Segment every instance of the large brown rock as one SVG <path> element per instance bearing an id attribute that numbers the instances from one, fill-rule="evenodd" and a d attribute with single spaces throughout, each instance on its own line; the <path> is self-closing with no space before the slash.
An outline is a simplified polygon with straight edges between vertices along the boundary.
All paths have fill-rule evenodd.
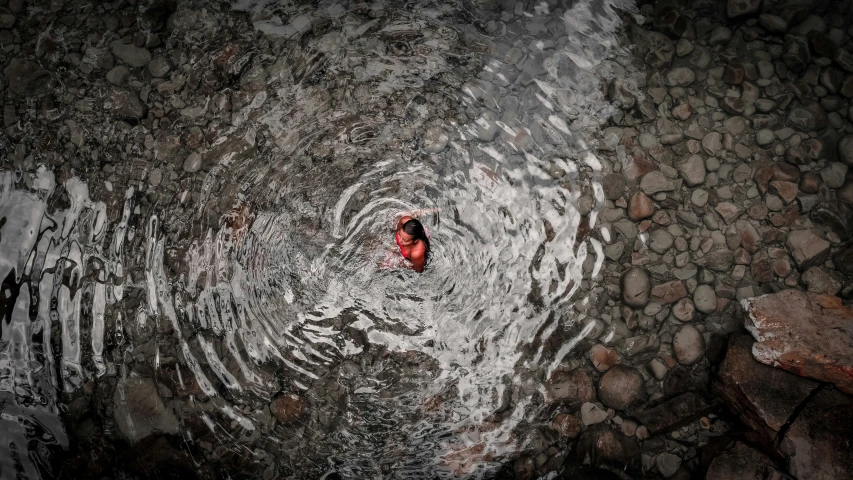
<path id="1" fill-rule="evenodd" d="M 789 462 L 789 473 L 799 479 L 818 480 L 853 480 L 853 399 L 834 389 L 824 388 L 811 399 L 786 433 L 780 448 L 790 455 Z"/>
<path id="2" fill-rule="evenodd" d="M 737 413 L 745 423 L 757 431 L 761 432 L 766 439 L 773 439 L 790 418 L 796 409 L 818 385 L 818 383 L 782 370 L 767 366 L 755 360 L 751 353 L 753 341 L 748 335 L 730 337 L 726 356 L 713 383 L 714 392 L 728 404 L 729 408 Z"/>
<path id="3" fill-rule="evenodd" d="M 297 395 L 287 393 L 276 398 L 270 403 L 269 408 L 272 414 L 279 422 L 286 423 L 294 422 L 302 416 L 306 403 L 304 399 Z"/>
<path id="4" fill-rule="evenodd" d="M 732 449 L 720 455 L 714 459 L 708 469 L 705 480 L 763 480 L 768 477 L 763 476 L 765 471 L 771 471 L 775 470 L 773 463 L 768 457 L 738 441 Z"/>
<path id="5" fill-rule="evenodd" d="M 743 307 L 748 313 L 745 326 L 758 341 L 752 348 L 753 356 L 764 364 L 780 367 L 800 375 L 835 384 L 849 394 L 853 394 L 853 309 L 843 305 L 841 299 L 836 296 L 791 290 L 743 300 Z"/>
<path id="6" fill-rule="evenodd" d="M 554 373 L 545 388 L 546 396 L 546 401 L 550 404 L 563 404 L 577 407 L 584 403 L 595 401 L 595 389 L 592 380 L 587 372 L 581 369 L 577 369 L 569 372 L 562 372 L 558 371 Z"/>
<path id="7" fill-rule="evenodd" d="M 598 392 L 599 399 L 606 405 L 617 410 L 625 410 L 637 405 L 646 399 L 646 394 L 644 386 L 644 380 L 640 372 L 635 368 L 622 365 L 614 365 L 599 379 Z"/>

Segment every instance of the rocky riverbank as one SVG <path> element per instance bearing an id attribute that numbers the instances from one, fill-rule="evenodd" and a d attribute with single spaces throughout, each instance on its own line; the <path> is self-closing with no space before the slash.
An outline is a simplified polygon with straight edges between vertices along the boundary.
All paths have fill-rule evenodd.
<path id="1" fill-rule="evenodd" d="M 500 409 L 483 424 L 459 434 L 437 468 L 463 478 L 481 463 L 501 463 L 494 478 L 533 479 L 559 470 L 565 478 L 851 479 L 851 313 L 843 304 L 853 298 L 853 15 L 849 2 L 731 0 L 727 2 L 658 2 L 641 6 L 642 24 L 626 14 L 620 44 L 631 51 L 605 63 L 604 81 L 593 91 L 617 107 L 593 146 L 602 163 L 602 204 L 591 187 L 581 189 L 582 235 L 600 242 L 606 260 L 597 278 L 585 283 L 574 308 L 583 322 L 560 327 L 542 348 L 553 357 L 561 339 L 579 338 L 574 350 L 545 378 L 507 390 Z M 160 224 L 173 248 L 164 253 L 167 277 L 187 275 L 182 241 L 225 223 L 233 232 L 246 231 L 269 199 L 247 197 L 219 166 L 226 156 L 235 176 L 249 176 L 244 160 L 262 154 L 295 155 L 295 175 L 304 176 L 303 209 L 310 212 L 316 190 L 343 190 L 346 185 L 325 185 L 312 166 L 358 171 L 382 148 L 409 159 L 423 152 L 449 162 L 451 141 L 483 145 L 502 138 L 521 148 L 532 140 L 522 132 L 511 134 L 499 124 L 543 106 L 534 97 L 534 72 L 545 73 L 564 30 L 559 2 L 463 2 L 467 16 L 452 29 L 400 20 L 379 3 L 354 5 L 341 26 L 361 62 L 347 73 L 363 83 L 351 89 L 332 74 L 317 80 L 338 44 L 283 58 L 278 55 L 305 37 L 336 43 L 331 22 L 321 16 L 239 13 L 226 3 L 116 1 L 108 2 L 0 0 L 0 56 L 4 102 L 3 169 L 31 172 L 44 164 L 61 182 L 75 175 L 85 178 L 111 220 L 129 219 L 131 250 L 145 251 L 146 220 L 163 205 L 174 205 Z M 225 378 L 213 386 L 200 383 L 182 359 L 181 336 L 169 322 L 138 321 L 147 259 L 141 254 L 126 267 L 132 294 L 106 311 L 108 374 L 67 387 L 56 400 L 72 440 L 69 448 L 41 447 L 54 477 L 217 478 L 217 470 L 252 478 L 307 478 L 329 469 L 313 446 L 334 438 L 356 387 L 345 380 L 360 371 L 389 371 L 429 380 L 438 371 L 432 359 L 371 347 L 364 333 L 352 326 L 344 329 L 365 354 L 330 367 L 301 391 L 269 364 L 259 369 L 255 392 L 240 394 L 226 381 L 242 375 L 236 361 L 204 366 L 210 378 Z M 527 401 L 530 418 L 510 433 L 515 446 L 506 456 L 487 450 L 482 438 Z M 423 400 L 418 419 L 452 418 L 451 391 Z M 231 347 L 219 337 L 208 344 L 190 343 L 195 359 L 221 355 Z M 391 82 L 370 70 L 409 61 Z M 296 84 L 305 87 L 274 110 L 271 99 Z M 529 134 L 559 150 L 554 134 L 541 127 Z M 555 167 L 547 173 L 556 181 L 577 181 L 577 174 Z M 464 140 L 445 127 L 450 123 L 470 127 Z M 310 123 L 333 125 L 308 141 Z M 461 101 L 454 93 L 467 87 L 478 104 Z M 69 197 L 58 194 L 49 199 L 52 206 L 68 207 Z M 301 226 L 309 234 L 319 230 L 307 213 Z M 493 58 L 502 58 L 501 70 L 480 71 Z M 399 92 L 399 85 L 423 91 L 412 99 Z M 596 268 L 591 256 L 583 266 L 588 275 Z M 266 171 L 268 179 L 284 178 L 285 172 Z M 382 121 L 361 123 L 366 111 Z M 598 222 L 589 229 L 590 213 L 597 210 Z M 405 381 L 391 393 L 406 396 Z M 502 116 L 481 105 L 493 101 Z M 792 343 L 783 336 L 790 331 L 802 342 Z M 94 264 L 89 277 L 104 271 Z"/>

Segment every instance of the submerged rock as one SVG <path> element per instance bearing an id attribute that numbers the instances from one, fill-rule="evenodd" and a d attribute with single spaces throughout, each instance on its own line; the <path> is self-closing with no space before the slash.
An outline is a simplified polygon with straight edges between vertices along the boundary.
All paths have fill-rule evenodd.
<path id="1" fill-rule="evenodd" d="M 782 292 L 744 300 L 743 306 L 747 313 L 746 327 L 757 341 L 752 350 L 755 358 L 765 364 L 779 367 L 795 373 L 822 381 L 834 383 L 843 391 L 853 395 L 853 309 L 844 306 L 840 298 L 829 295 L 787 290 Z"/>
<path id="2" fill-rule="evenodd" d="M 781 449 L 790 455 L 789 462 L 789 473 L 799 479 L 820 480 L 853 480 L 853 399 L 835 390 L 826 388 L 817 393 L 809 402 L 787 431 L 781 445 Z"/>
<path id="3" fill-rule="evenodd" d="M 151 378 L 123 378 L 116 387 L 113 400 L 115 404 L 115 419 L 121 433 L 129 440 L 134 443 L 156 432 L 175 434 L 179 431 L 178 419 L 172 411 L 166 407 L 158 394 L 157 386 Z"/>
<path id="4" fill-rule="evenodd" d="M 640 372 L 635 368 L 621 365 L 615 365 L 608 370 L 602 377 L 599 382 L 598 389 L 598 395 L 601 401 L 606 405 L 617 410 L 626 410 L 646 399 L 646 393 L 644 387 L 644 379 Z"/>
<path id="5" fill-rule="evenodd" d="M 772 460 L 765 455 L 737 441 L 733 448 L 714 459 L 708 469 L 705 480 L 765 480 L 764 472 L 771 469 L 775 470 Z"/>

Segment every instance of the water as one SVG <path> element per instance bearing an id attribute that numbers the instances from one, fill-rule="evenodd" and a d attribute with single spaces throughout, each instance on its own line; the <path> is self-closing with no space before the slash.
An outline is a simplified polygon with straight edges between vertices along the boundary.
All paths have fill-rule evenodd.
<path id="1" fill-rule="evenodd" d="M 314 6 L 245 0 L 233 7 L 250 15 L 255 28 L 274 41 L 276 55 L 262 58 L 268 75 L 263 88 L 247 90 L 245 105 L 228 119 L 196 178 L 148 203 L 145 192 L 159 191 L 142 181 L 107 187 L 111 202 L 91 193 L 99 178 L 81 173 L 60 179 L 56 172 L 3 170 L 0 176 L 0 274 L 5 278 L 0 371 L 2 477 L 50 478 L 61 451 L 72 447 L 65 425 L 68 400 L 95 383 L 114 379 L 115 435 L 137 440 L 157 431 L 180 435 L 190 451 L 205 440 L 227 455 L 263 448 L 274 458 L 279 474 L 313 479 L 336 472 L 344 478 L 483 478 L 530 448 L 529 431 L 544 418 L 544 383 L 561 364 L 584 354 L 574 349 L 586 333 L 583 308 L 604 260 L 595 214 L 604 201 L 600 180 L 602 161 L 594 155 L 600 128 L 614 109 L 598 86 L 623 68 L 615 61 L 628 54 L 617 45 L 618 12 L 633 12 L 628 2 L 605 0 L 522 5 L 520 17 L 495 29 L 471 5 L 428 2 L 383 8 L 327 2 Z M 394 215 L 415 209 L 439 209 L 421 218 L 432 234 L 433 258 L 423 275 L 398 267 L 393 238 Z M 151 404 L 151 425 L 134 415 L 141 378 L 171 378 L 164 404 Z M 283 394 L 305 403 L 296 420 L 275 423 L 266 408 Z M 176 28 L 174 35 L 197 35 L 197 30 Z"/>

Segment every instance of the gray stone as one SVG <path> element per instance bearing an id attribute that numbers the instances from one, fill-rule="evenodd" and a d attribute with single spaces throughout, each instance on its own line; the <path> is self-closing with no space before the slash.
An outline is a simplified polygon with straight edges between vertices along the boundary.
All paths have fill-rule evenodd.
<path id="1" fill-rule="evenodd" d="M 640 183 L 640 187 L 646 194 L 651 195 L 660 192 L 671 191 L 675 189 L 675 186 L 673 182 L 659 171 L 656 170 L 649 173 L 643 177 Z"/>
<path id="2" fill-rule="evenodd" d="M 672 235 L 666 229 L 657 229 L 651 233 L 650 237 L 649 246 L 651 250 L 659 254 L 665 253 L 672 245 L 674 240 Z"/>
<path id="3" fill-rule="evenodd" d="M 806 270 L 801 277 L 803 282 L 807 285 L 807 290 L 811 292 L 831 295 L 835 295 L 840 291 L 843 284 L 843 277 L 839 272 L 831 271 L 829 272 L 822 268 L 817 266 L 813 266 Z"/>
<path id="4" fill-rule="evenodd" d="M 729 18 L 733 18 L 757 13 L 761 4 L 761 0 L 727 0 L 727 14 Z"/>
<path id="5" fill-rule="evenodd" d="M 438 125 L 434 125 L 426 129 L 422 141 L 422 147 L 425 152 L 434 154 L 443 151 L 446 147 L 449 141 L 449 135 L 443 126 Z"/>
<path id="6" fill-rule="evenodd" d="M 194 173 L 200 170 L 202 163 L 202 157 L 198 152 L 193 152 L 186 158 L 183 164 L 183 171 L 190 173 Z"/>
<path id="7" fill-rule="evenodd" d="M 688 365 L 692 365 L 700 360 L 704 354 L 705 348 L 705 343 L 702 334 L 693 325 L 683 325 L 676 333 L 673 338 L 673 351 L 677 359 L 681 364 Z"/>
<path id="8" fill-rule="evenodd" d="M 788 23 L 780 16 L 764 13 L 759 16 L 759 23 L 766 31 L 773 33 L 785 33 L 788 29 Z"/>
<path id="9" fill-rule="evenodd" d="M 702 142 L 702 146 L 709 155 L 717 156 L 720 152 L 722 148 L 722 137 L 719 133 L 715 132 L 709 132 L 703 137 Z"/>
<path id="10" fill-rule="evenodd" d="M 717 307 L 717 298 L 714 290 L 711 286 L 703 284 L 698 286 L 694 292 L 694 296 L 693 300 L 697 310 L 707 314 L 713 313 Z"/>
<path id="11" fill-rule="evenodd" d="M 130 71 L 127 66 L 123 65 L 118 65 L 113 68 L 107 72 L 106 76 L 106 80 L 110 83 L 116 86 L 124 86 L 127 82 L 130 75 Z"/>
<path id="12" fill-rule="evenodd" d="M 149 378 L 132 377 L 120 380 L 115 390 L 113 401 L 115 408 L 115 420 L 122 434 L 130 441 L 134 443 L 156 432 L 176 435 L 179 431 L 179 421 L 173 412 L 166 408 L 158 393 L 157 387 L 153 380 Z"/>
<path id="13" fill-rule="evenodd" d="M 157 78 L 164 77 L 169 71 L 171 67 L 168 60 L 165 56 L 159 55 L 161 56 L 154 57 L 148 64 L 148 69 L 152 76 Z"/>
<path id="14" fill-rule="evenodd" d="M 614 365 L 601 377 L 598 387 L 598 396 L 602 403 L 616 410 L 626 410 L 637 405 L 646 399 L 646 395 L 643 377 L 639 371 L 632 367 L 621 365 Z"/>
<path id="15" fill-rule="evenodd" d="M 42 68 L 40 64 L 33 60 L 26 60 L 18 58 L 13 58 L 9 64 L 3 71 L 8 83 L 8 88 L 16 94 L 25 97 L 31 97 L 43 95 L 48 92 L 50 77 L 48 71 Z"/>
<path id="16" fill-rule="evenodd" d="M 790 35 L 786 37 L 784 45 L 782 58 L 784 62 L 789 68 L 795 72 L 801 72 L 807 68 L 811 60 L 811 56 L 808 44 L 804 37 Z"/>
<path id="17" fill-rule="evenodd" d="M 693 83 L 696 78 L 695 72 L 691 69 L 686 67 L 678 67 L 669 71 L 666 76 L 666 83 L 670 86 L 687 86 Z"/>
<path id="18" fill-rule="evenodd" d="M 692 155 L 678 163 L 678 170 L 681 177 L 689 187 L 694 187 L 703 184 L 705 180 L 705 176 L 706 172 L 705 168 L 705 164 L 701 157 L 697 155 Z"/>
<path id="19" fill-rule="evenodd" d="M 113 55 L 132 67 L 145 67 L 151 60 L 151 53 L 146 49 L 130 44 L 125 44 L 120 40 L 112 42 L 112 51 Z"/>
<path id="20" fill-rule="evenodd" d="M 638 267 L 634 267 L 625 272 L 621 278 L 621 282 L 622 299 L 625 304 L 632 307 L 643 307 L 648 304 L 650 296 L 651 286 L 651 281 L 648 272 L 644 269 Z"/>
<path id="21" fill-rule="evenodd" d="M 786 243 L 793 257 L 800 269 L 805 270 L 812 266 L 822 264 L 828 257 L 830 253 L 830 243 L 826 240 L 817 236 L 809 230 L 794 230 L 789 235 Z"/>
<path id="22" fill-rule="evenodd" d="M 138 120 L 144 117 L 146 112 L 146 108 L 136 93 L 132 91 L 114 87 L 105 97 L 103 104 L 105 111 L 117 119 L 132 120 Z"/>
<path id="23" fill-rule="evenodd" d="M 821 178 L 828 187 L 837 189 L 844 185 L 846 176 L 848 171 L 848 165 L 838 162 L 833 162 L 820 171 Z"/>
<path id="24" fill-rule="evenodd" d="M 671 453 L 665 452 L 657 455 L 655 458 L 655 465 L 660 473 L 665 477 L 668 478 L 674 475 L 680 467 L 682 461 L 680 457 Z M 738 0 L 743 1 L 745 0 Z"/>
<path id="25" fill-rule="evenodd" d="M 709 32 L 708 43 L 710 45 L 722 45 L 727 43 L 731 40 L 732 36 L 732 31 L 728 27 L 722 26 L 718 26 Z"/>
<path id="26" fill-rule="evenodd" d="M 608 415 L 607 411 L 593 403 L 588 402 L 581 405 L 581 421 L 586 426 L 600 423 L 606 420 Z"/>

